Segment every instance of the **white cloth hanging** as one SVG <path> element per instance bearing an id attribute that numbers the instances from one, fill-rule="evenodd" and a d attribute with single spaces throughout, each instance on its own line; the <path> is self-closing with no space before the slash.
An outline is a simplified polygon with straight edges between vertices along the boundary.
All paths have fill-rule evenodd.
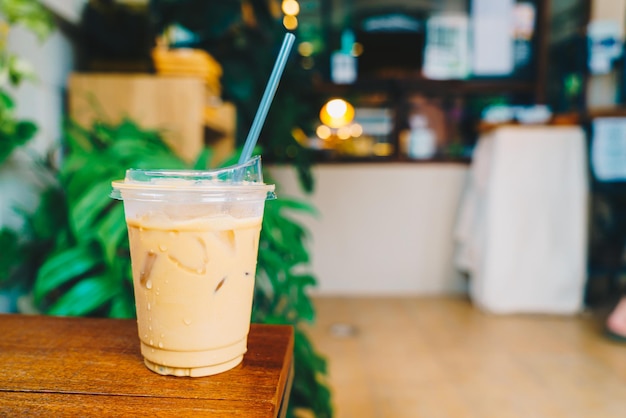
<path id="1" fill-rule="evenodd" d="M 586 144 L 584 131 L 578 126 L 504 126 L 482 135 L 479 139 L 470 170 L 469 185 L 463 200 L 455 231 L 457 243 L 455 262 L 457 268 L 470 275 L 469 292 L 473 302 L 482 309 L 495 313 L 539 313 L 572 314 L 580 311 L 583 307 L 586 267 L 588 189 Z"/>

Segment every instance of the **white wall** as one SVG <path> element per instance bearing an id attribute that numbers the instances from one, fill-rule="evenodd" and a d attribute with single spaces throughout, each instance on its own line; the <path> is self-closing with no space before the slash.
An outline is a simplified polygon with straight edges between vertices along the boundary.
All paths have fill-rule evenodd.
<path id="1" fill-rule="evenodd" d="M 454 239 L 453 234 L 458 209 L 468 170 L 467 165 L 440 163 L 361 163 L 357 164 L 321 164 L 313 168 L 316 185 L 314 194 L 306 197 L 301 191 L 294 171 L 291 167 L 273 166 L 268 171 L 278 184 L 278 197 L 285 196 L 303 197 L 314 205 L 320 213 L 319 220 L 309 216 L 297 218 L 311 230 L 312 269 L 320 283 L 313 293 L 349 295 L 440 294 L 465 292 L 465 283 L 453 266 Z"/>
<path id="2" fill-rule="evenodd" d="M 46 179 L 33 163 L 33 158 L 41 158 L 55 147 L 61 135 L 64 91 L 67 77 L 73 65 L 73 51 L 69 41 L 61 32 L 55 31 L 46 41 L 40 42 L 31 32 L 19 27 L 14 27 L 10 30 L 8 48 L 33 66 L 37 75 L 37 81 L 26 81 L 18 88 L 10 91 L 17 105 L 16 113 L 19 118 L 34 121 L 39 129 L 37 135 L 23 148 L 17 149 L 10 158 L 0 166 L 0 226 L 20 227 L 22 218 L 15 213 L 15 207 L 28 210 L 34 209 L 38 202 L 39 191 L 45 183 Z"/>

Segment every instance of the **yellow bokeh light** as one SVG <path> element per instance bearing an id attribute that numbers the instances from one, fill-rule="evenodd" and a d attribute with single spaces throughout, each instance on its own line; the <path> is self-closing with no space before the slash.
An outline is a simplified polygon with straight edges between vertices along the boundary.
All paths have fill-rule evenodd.
<path id="1" fill-rule="evenodd" d="M 361 136 L 363 132 L 363 128 L 360 124 L 356 123 L 355 123 L 350 126 L 350 132 L 351 136 L 356 138 Z"/>
<path id="2" fill-rule="evenodd" d="M 394 148 L 392 144 L 388 143 L 381 143 L 375 143 L 372 150 L 374 155 L 383 157 L 392 155 L 394 151 Z"/>
<path id="3" fill-rule="evenodd" d="M 298 46 L 298 53 L 302 56 L 307 57 L 313 54 L 313 44 L 310 42 L 301 42 Z"/>
<path id="4" fill-rule="evenodd" d="M 351 55 L 355 57 L 359 57 L 363 52 L 363 46 L 361 43 L 355 42 L 352 46 Z"/>
<path id="5" fill-rule="evenodd" d="M 294 30 L 296 29 L 298 25 L 298 21 L 296 17 L 291 15 L 285 15 L 283 19 L 283 23 L 284 27 L 288 30 Z"/>
<path id="6" fill-rule="evenodd" d="M 316 131 L 316 135 L 321 139 L 328 139 L 331 135 L 331 130 L 328 126 L 324 125 L 321 125 L 317 127 Z"/>
<path id="7" fill-rule="evenodd" d="M 332 128 L 338 128 L 350 124 L 354 117 L 354 107 L 349 103 L 342 99 L 332 99 L 325 104 L 320 111 L 320 119 L 322 123 Z"/>
<path id="8" fill-rule="evenodd" d="M 346 126 L 341 126 L 343 127 L 338 128 L 337 133 L 337 137 L 340 139 L 345 140 L 351 137 L 351 132 L 350 127 Z"/>
<path id="9" fill-rule="evenodd" d="M 281 7 L 284 14 L 286 15 L 295 16 L 299 13 L 300 9 L 299 3 L 295 0 L 284 0 Z"/>

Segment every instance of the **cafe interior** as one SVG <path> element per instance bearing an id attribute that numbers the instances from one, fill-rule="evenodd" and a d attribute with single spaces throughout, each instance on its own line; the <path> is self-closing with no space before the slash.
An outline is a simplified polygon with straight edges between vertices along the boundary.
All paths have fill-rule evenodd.
<path id="1" fill-rule="evenodd" d="M 235 162 L 261 109 L 284 34 L 293 32 L 295 40 L 263 121 L 254 153 L 262 157 L 265 182 L 276 185 L 277 200 L 267 202 L 259 250 L 252 322 L 288 324 L 295 328 L 294 380 L 286 416 L 358 418 L 626 417 L 626 11 L 626 0 L 244 0 L 225 2 L 188 0 L 17 0 L 0 5 L 0 198 L 0 312 L 28 315 L 134 318 L 135 313 L 128 270 L 127 228 L 109 195 L 110 183 L 131 167 L 211 169 Z M 78 250 L 88 241 L 89 257 Z"/>

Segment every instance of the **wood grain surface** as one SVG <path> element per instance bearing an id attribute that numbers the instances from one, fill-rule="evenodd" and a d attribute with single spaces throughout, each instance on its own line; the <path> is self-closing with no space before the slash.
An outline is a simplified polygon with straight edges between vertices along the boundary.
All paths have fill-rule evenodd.
<path id="1" fill-rule="evenodd" d="M 85 318 L 69 318 L 5 314 L 0 316 L 0 362 L 2 366 L 0 377 L 0 416 L 149 416 L 276 417 L 279 413 L 283 396 L 288 391 L 293 351 L 293 329 L 288 326 L 252 324 L 248 340 L 248 350 L 242 363 L 234 369 L 217 375 L 200 378 L 161 376 L 146 369 L 140 353 L 136 322 L 132 320 Z"/>

